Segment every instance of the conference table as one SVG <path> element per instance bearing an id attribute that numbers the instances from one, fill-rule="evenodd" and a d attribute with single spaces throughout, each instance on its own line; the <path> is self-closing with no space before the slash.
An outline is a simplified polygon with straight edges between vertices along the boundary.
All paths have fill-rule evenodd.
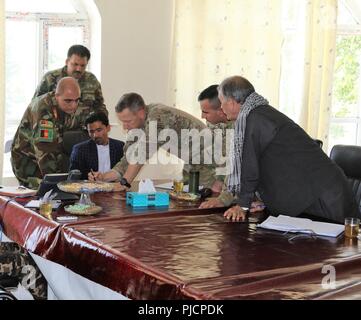
<path id="1" fill-rule="evenodd" d="M 98 215 L 81 217 L 76 222 L 60 223 L 55 218 L 67 215 L 62 206 L 52 214 L 53 220 L 46 219 L 35 210 L 23 207 L 29 199 L 12 199 L 0 196 L 0 221 L 6 236 L 36 255 L 65 267 L 79 275 L 116 292 L 129 299 L 205 299 L 209 300 L 244 299 L 361 299 L 361 241 L 346 238 L 342 235 L 336 238 L 303 236 L 291 240 L 290 234 L 260 228 L 256 225 L 265 218 L 264 214 L 252 215 L 246 222 L 231 222 L 222 217 L 226 208 L 199 209 L 195 207 L 179 207 L 172 201 L 169 207 L 137 209 L 127 206 L 123 197 L 116 192 L 94 194 L 92 200 L 104 209 Z"/>

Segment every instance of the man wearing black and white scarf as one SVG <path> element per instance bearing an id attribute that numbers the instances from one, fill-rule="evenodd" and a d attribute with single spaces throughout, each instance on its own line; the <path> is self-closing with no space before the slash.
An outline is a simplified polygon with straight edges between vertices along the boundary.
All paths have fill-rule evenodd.
<path id="1" fill-rule="evenodd" d="M 360 213 L 345 176 L 341 169 L 333 163 L 312 138 L 308 136 L 306 132 L 289 118 L 269 105 L 267 100 L 255 92 L 253 85 L 246 78 L 235 76 L 226 79 L 219 85 L 219 97 L 222 104 L 222 108 L 228 119 L 235 121 L 235 128 L 234 139 L 230 155 L 230 172 L 228 182 L 228 190 L 236 196 L 235 206 L 226 211 L 224 215 L 227 219 L 235 221 L 244 220 L 257 191 L 271 214 L 283 214 L 291 216 L 297 216 L 304 213 L 331 221 L 343 223 L 345 215 L 349 216 L 360 217 Z"/>

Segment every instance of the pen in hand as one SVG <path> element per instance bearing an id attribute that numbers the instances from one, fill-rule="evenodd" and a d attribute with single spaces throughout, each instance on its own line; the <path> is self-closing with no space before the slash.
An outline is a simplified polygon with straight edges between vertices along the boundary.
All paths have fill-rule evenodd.
<path id="1" fill-rule="evenodd" d="M 93 177 L 94 181 L 96 181 L 96 177 L 94 172 L 93 169 L 91 169 L 91 173 Z"/>

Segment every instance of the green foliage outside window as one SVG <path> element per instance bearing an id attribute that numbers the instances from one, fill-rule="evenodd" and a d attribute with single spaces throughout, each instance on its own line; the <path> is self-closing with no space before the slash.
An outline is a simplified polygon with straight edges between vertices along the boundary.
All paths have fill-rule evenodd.
<path id="1" fill-rule="evenodd" d="M 341 36 L 337 39 L 335 71 L 334 76 L 334 88 L 333 93 L 336 106 L 336 111 L 334 108 L 334 117 L 343 117 L 352 116 L 353 111 L 356 110 L 356 106 L 358 102 L 359 91 L 360 89 L 358 80 L 360 75 L 361 39 L 361 36 L 357 35 L 350 36 Z"/>

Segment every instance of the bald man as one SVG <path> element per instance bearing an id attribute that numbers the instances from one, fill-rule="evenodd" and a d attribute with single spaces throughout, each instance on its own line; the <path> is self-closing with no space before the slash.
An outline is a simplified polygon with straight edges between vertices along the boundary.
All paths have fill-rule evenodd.
<path id="1" fill-rule="evenodd" d="M 84 124 L 83 114 L 78 112 L 78 106 L 81 94 L 77 80 L 71 77 L 64 77 L 58 83 L 55 92 L 51 92 L 34 99 L 26 110 L 15 135 L 12 146 L 11 155 L 11 160 L 13 171 L 20 184 L 30 188 L 36 189 L 44 175 L 50 173 L 68 172 L 68 156 L 64 153 L 63 146 L 63 133 L 68 130 L 77 130 L 82 128 Z"/>

